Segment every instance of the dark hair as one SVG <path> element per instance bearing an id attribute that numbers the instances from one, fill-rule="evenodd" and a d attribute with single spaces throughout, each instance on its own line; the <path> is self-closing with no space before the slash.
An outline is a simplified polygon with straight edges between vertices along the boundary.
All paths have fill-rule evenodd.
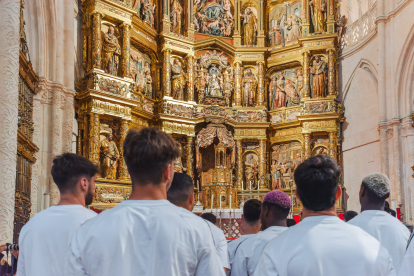
<path id="1" fill-rule="evenodd" d="M 130 130 L 127 135 L 123 144 L 123 155 L 133 184 L 144 185 L 151 183 L 155 185 L 160 184 L 165 167 L 174 159 L 180 156 L 180 151 L 175 140 L 169 135 L 154 127 L 155 128 L 144 128 L 138 131 L 136 130 Z"/>
<path id="2" fill-rule="evenodd" d="M 313 211 L 321 211 L 329 209 L 333 207 L 335 203 L 340 174 L 340 169 L 334 159 L 321 155 L 317 155 L 306 160 L 297 167 L 294 173 L 294 178 L 297 188 L 297 192 L 304 207 Z"/>
<path id="3" fill-rule="evenodd" d="M 201 215 L 201 219 L 202 218 L 214 224 L 216 224 L 216 216 L 214 214 L 210 213 L 204 213 Z"/>
<path id="4" fill-rule="evenodd" d="M 246 201 L 244 205 L 243 210 L 244 219 L 247 224 L 251 226 L 257 224 L 260 219 L 261 207 L 261 201 L 257 199 L 251 199 L 247 201 Z"/>
<path id="5" fill-rule="evenodd" d="M 349 221 L 358 215 L 359 214 L 355 211 L 350 210 L 343 213 L 343 214 L 345 222 L 348 222 Z"/>
<path id="6" fill-rule="evenodd" d="M 296 225 L 296 221 L 293 219 L 287 219 L 287 227 L 290 227 Z"/>
<path id="7" fill-rule="evenodd" d="M 51 170 L 51 174 L 55 183 L 59 189 L 60 192 L 63 193 L 70 192 L 75 193 L 77 184 L 79 182 L 80 178 L 85 177 L 89 180 L 98 173 L 98 168 L 88 159 L 82 156 L 72 153 L 64 153 L 64 154 L 57 156 L 53 159 L 53 164 Z"/>
<path id="8" fill-rule="evenodd" d="M 271 203 L 267 201 L 263 202 L 262 203 L 262 209 L 263 211 L 263 207 L 267 207 L 271 212 L 274 218 L 281 219 L 285 218 L 286 219 L 289 214 L 290 210 L 290 208 L 284 208 L 277 204 Z"/>
<path id="9" fill-rule="evenodd" d="M 192 179 L 191 177 L 184 173 L 175 173 L 174 176 L 171 186 L 167 192 L 167 199 L 172 203 L 178 205 L 176 204 L 181 204 L 186 202 L 190 194 L 194 192 L 194 188 L 193 184 Z"/>

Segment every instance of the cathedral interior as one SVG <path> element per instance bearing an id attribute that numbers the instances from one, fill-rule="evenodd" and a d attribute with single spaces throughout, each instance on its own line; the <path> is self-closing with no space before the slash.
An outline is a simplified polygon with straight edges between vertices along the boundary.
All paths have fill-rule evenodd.
<path id="1" fill-rule="evenodd" d="M 414 135 L 412 124 L 412 91 L 412 76 L 408 73 L 413 58 L 395 58 L 402 69 L 393 75 L 387 66 L 398 67 L 386 58 L 388 54 L 386 20 L 380 19 L 381 12 L 387 16 L 395 9 L 398 13 L 394 20 L 402 20 L 414 7 L 410 0 L 399 0 L 399 5 L 391 7 L 382 0 L 349 0 L 75 0 L 64 0 L 54 16 L 44 14 L 40 23 L 41 5 L 14 0 L 9 9 L 18 11 L 19 54 L 16 58 L 19 69 L 18 85 L 1 94 L 18 91 L 18 101 L 12 122 L 19 126 L 10 142 L 17 145 L 13 162 L 0 161 L 2 167 L 18 167 L 11 188 L 6 182 L 14 173 L 3 171 L 4 185 L 0 184 L 0 191 L 8 191 L 9 198 L 0 199 L 0 208 L 7 210 L 3 229 L 17 236 L 23 224 L 39 211 L 58 202 L 59 193 L 48 171 L 54 156 L 69 151 L 85 156 L 100 167 L 93 204 L 88 207 L 99 213 L 129 198 L 131 183 L 122 155 L 122 144 L 128 130 L 146 127 L 158 127 L 175 138 L 183 154 L 174 163 L 174 172 L 183 172 L 192 177 L 197 204 L 194 212 L 212 212 L 217 215 L 228 238 L 237 237 L 243 203 L 250 198 L 262 199 L 268 191 L 277 189 L 286 192 L 292 199 L 291 217 L 301 214 L 301 203 L 295 196 L 294 170 L 299 164 L 311 156 L 324 155 L 335 159 L 342 168 L 340 188 L 344 191 L 336 206 L 338 214 L 357 206 L 357 191 L 363 175 L 369 171 L 381 171 L 390 176 L 393 184 L 390 201 L 404 216 L 403 220 L 411 223 L 411 203 L 414 186 L 411 168 L 414 164 Z M 57 30 L 70 30 L 72 38 L 61 34 L 42 45 L 49 29 L 40 34 L 34 30 L 53 17 Z M 408 57 L 414 56 L 408 45 L 414 36 L 408 27 L 399 49 Z M 402 92 L 392 87 L 394 81 Z M 49 51 L 55 48 L 63 55 Z M 3 57 L 0 64 L 8 61 Z"/>

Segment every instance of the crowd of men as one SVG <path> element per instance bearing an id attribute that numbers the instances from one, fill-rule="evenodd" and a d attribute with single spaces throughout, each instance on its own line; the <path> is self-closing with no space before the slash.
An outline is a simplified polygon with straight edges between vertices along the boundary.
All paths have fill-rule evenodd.
<path id="1" fill-rule="evenodd" d="M 19 240 L 20 249 L 17 272 L 17 276 L 103 276 L 107 275 L 174 276 L 200 275 L 209 276 L 232 275 L 277 276 L 308 276 L 325 275 L 346 276 L 367 275 L 371 276 L 414 275 L 414 242 L 410 242 L 410 232 L 400 221 L 384 211 L 386 200 L 389 196 L 390 184 L 387 176 L 377 173 L 363 178 L 360 190 L 361 213 L 345 222 L 337 218 L 335 202 L 342 194 L 338 187 L 340 170 L 335 161 L 325 156 L 317 156 L 307 159 L 295 169 L 296 196 L 303 203 L 302 220 L 297 224 L 287 219 L 291 205 L 290 197 L 282 191 L 272 191 L 266 194 L 262 202 L 252 199 L 246 202 L 243 209 L 245 225 L 243 236 L 228 243 L 222 231 L 215 224 L 215 217 L 211 214 L 203 214 L 202 218 L 191 212 L 194 205 L 194 190 L 192 180 L 187 174 L 174 173 L 173 160 L 181 154 L 175 139 L 156 128 L 145 128 L 139 131 L 131 130 L 127 135 L 123 145 L 124 157 L 132 183 L 132 190 L 129 199 L 98 215 L 85 207 L 92 203 L 98 170 L 88 159 L 68 152 L 54 159 L 51 173 L 61 195 L 59 204 L 39 213 L 22 228 Z"/>

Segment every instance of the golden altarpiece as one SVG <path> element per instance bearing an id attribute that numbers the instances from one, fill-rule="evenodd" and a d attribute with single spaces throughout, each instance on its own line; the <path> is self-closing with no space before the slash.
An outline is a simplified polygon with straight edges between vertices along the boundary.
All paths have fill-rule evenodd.
<path id="1" fill-rule="evenodd" d="M 128 197 L 131 189 L 127 171 L 122 156 L 122 143 L 128 129 L 155 126 L 172 135 L 181 147 L 182 157 L 174 161 L 176 171 L 186 173 L 193 178 L 196 193 L 201 204 L 209 211 L 237 209 L 249 198 L 262 198 L 268 190 L 279 189 L 289 194 L 293 201 L 292 214 L 300 214 L 301 204 L 295 197 L 294 169 L 305 159 L 318 154 L 328 155 L 341 162 L 341 126 L 344 109 L 336 99 L 338 95 L 338 13 L 339 0 L 161 0 L 82 0 L 82 35 L 84 76 L 77 86 L 77 118 L 79 126 L 77 151 L 99 165 L 101 170 L 97 183 L 95 200 L 91 207 L 98 211 L 115 205 Z M 337 209 L 344 210 L 343 202 L 339 200 Z"/>

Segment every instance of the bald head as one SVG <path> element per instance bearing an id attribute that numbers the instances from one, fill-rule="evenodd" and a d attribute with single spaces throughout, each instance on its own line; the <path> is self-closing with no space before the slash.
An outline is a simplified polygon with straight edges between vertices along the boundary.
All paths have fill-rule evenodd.
<path id="1" fill-rule="evenodd" d="M 368 209 L 373 210 L 383 210 L 386 199 L 389 197 L 390 191 L 390 182 L 387 176 L 381 173 L 374 173 L 367 176 L 362 180 L 360 192 L 360 202 L 363 211 Z"/>
<path id="2" fill-rule="evenodd" d="M 192 182 L 192 178 L 186 174 L 182 173 L 174 173 L 174 177 L 170 188 L 167 192 L 167 199 L 172 203 L 177 206 L 182 207 L 192 212 L 194 205 L 194 187 Z"/>

